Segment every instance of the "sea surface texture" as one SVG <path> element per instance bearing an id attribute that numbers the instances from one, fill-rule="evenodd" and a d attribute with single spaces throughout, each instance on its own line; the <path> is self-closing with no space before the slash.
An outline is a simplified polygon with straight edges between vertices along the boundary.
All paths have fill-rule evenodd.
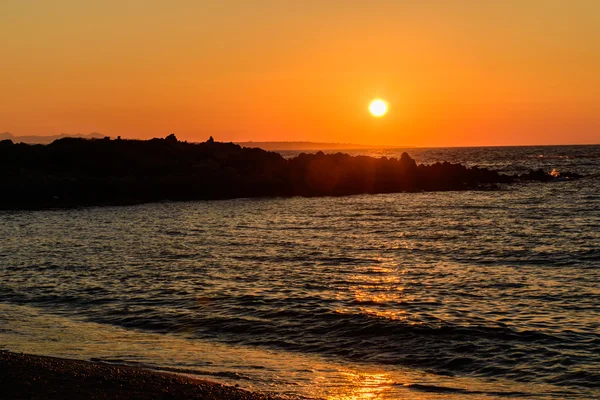
<path id="1" fill-rule="evenodd" d="M 0 349 L 144 366 L 195 375 L 259 391 L 328 399 L 469 398 L 600 398 L 600 146 L 537 147 L 361 150 L 349 153 L 396 157 L 406 150 L 418 163 L 457 162 L 513 173 L 536 168 L 583 173 L 583 180 L 508 184 L 497 190 L 390 194 L 319 198 L 244 199 L 59 210 L 0 212 Z"/>

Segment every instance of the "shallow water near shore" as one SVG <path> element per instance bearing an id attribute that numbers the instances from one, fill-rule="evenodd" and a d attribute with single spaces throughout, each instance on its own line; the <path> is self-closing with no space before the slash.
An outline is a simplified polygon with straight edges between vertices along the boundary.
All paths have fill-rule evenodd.
<path id="1" fill-rule="evenodd" d="M 330 198 L 248 199 L 97 208 L 0 213 L 0 347 L 14 351 L 144 365 L 203 376 L 255 390 L 323 398 L 439 398 L 488 397 L 589 398 L 600 394 L 600 229 L 600 146 L 560 146 L 535 148 L 417 149 L 407 151 L 418 162 L 452 161 L 513 173 L 539 167 L 585 174 L 583 180 L 503 186 L 499 191 L 408 193 Z M 400 150 L 376 150 L 372 155 L 399 156 Z"/>

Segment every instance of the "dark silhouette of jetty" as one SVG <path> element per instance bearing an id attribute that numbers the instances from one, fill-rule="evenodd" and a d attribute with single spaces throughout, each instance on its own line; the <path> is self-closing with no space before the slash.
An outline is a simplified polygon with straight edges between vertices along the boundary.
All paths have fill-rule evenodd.
<path id="1" fill-rule="evenodd" d="M 280 154 L 255 148 L 244 148 L 236 144 L 216 142 L 211 137 L 207 142 L 194 144 L 180 141 L 172 134 L 163 139 L 142 140 L 63 138 L 46 145 L 15 144 L 10 140 L 0 141 L 0 209 L 36 208 L 132 204 L 160 201 L 222 199 L 247 197 L 302 196 L 333 196 L 401 192 L 462 190 L 494 186 L 501 183 L 509 183 L 518 179 L 551 180 L 552 176 L 542 171 L 533 171 L 521 177 L 504 175 L 492 170 L 444 162 L 431 165 L 418 165 L 406 152 L 399 158 L 376 158 L 343 154 L 301 154 L 295 158 L 285 159 Z M 563 174 L 562 179 L 577 178 L 576 174 Z"/>

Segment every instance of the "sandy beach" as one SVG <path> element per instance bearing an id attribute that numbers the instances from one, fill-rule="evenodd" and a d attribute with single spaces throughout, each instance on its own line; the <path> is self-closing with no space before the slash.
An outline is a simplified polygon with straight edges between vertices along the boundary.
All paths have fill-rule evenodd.
<path id="1" fill-rule="evenodd" d="M 277 397 L 254 393 L 233 387 L 178 375 L 153 371 L 135 367 L 110 365 L 81 361 L 13 353 L 0 350 L 0 392 L 2 399 L 172 399 L 223 399 L 262 400 L 277 399 Z"/>

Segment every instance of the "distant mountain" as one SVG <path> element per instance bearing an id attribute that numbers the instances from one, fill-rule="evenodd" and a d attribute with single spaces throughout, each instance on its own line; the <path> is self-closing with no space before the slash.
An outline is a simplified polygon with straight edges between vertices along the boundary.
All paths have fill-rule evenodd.
<path id="1" fill-rule="evenodd" d="M 65 134 L 46 136 L 37 136 L 33 135 L 25 136 L 15 136 L 10 133 L 6 132 L 4 133 L 0 133 L 0 140 L 11 140 L 15 143 L 40 144 L 49 144 L 58 139 L 69 137 L 79 138 L 96 139 L 101 139 L 106 136 L 98 133 L 82 134 Z"/>
<path id="2" fill-rule="evenodd" d="M 355 149 L 368 148 L 383 147 L 381 146 L 372 146 L 348 143 L 335 143 L 313 142 L 290 141 L 272 142 L 259 142 L 250 141 L 246 142 L 234 142 L 234 143 L 246 148 L 260 148 L 268 151 L 283 150 L 316 150 L 339 149 Z"/>

